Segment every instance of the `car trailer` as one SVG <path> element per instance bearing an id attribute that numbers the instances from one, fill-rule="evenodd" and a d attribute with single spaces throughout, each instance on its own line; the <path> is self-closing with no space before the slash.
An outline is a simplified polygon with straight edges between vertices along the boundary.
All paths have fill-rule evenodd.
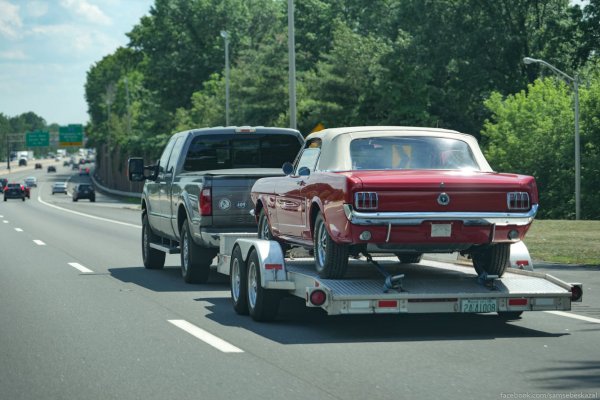
<path id="1" fill-rule="evenodd" d="M 583 293 L 580 283 L 567 283 L 550 275 L 534 272 L 529 254 L 524 244 L 520 243 L 514 248 L 511 265 L 502 276 L 477 276 L 473 267 L 438 261 L 424 260 L 417 264 L 400 264 L 396 257 L 386 257 L 350 259 L 345 279 L 322 279 L 315 271 L 313 258 L 286 259 L 279 242 L 257 239 L 255 234 L 230 233 L 220 235 L 220 251 L 218 255 L 217 271 L 230 276 L 230 284 L 233 307 L 238 314 L 249 314 L 256 321 L 268 321 L 276 318 L 281 298 L 285 295 L 292 295 L 304 299 L 306 306 L 322 308 L 329 315 L 356 314 L 451 313 L 497 313 L 503 320 L 518 319 L 524 311 L 571 310 L 571 302 L 581 302 Z"/>

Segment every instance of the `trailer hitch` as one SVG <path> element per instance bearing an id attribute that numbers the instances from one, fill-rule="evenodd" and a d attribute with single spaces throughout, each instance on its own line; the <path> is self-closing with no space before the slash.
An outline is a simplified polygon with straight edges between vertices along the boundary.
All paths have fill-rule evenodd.
<path id="1" fill-rule="evenodd" d="M 383 267 L 378 263 L 374 260 L 370 254 L 366 253 L 365 255 L 368 262 L 372 263 L 377 269 L 385 278 L 383 288 L 383 292 L 387 293 L 392 290 L 395 291 L 400 292 L 404 291 L 402 287 L 402 281 L 404 277 L 404 274 L 392 275 Z"/>

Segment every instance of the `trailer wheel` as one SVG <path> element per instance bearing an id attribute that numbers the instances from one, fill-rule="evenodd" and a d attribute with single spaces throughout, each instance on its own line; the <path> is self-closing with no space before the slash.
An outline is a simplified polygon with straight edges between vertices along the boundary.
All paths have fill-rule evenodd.
<path id="1" fill-rule="evenodd" d="M 186 283 L 206 283 L 208 279 L 210 271 L 210 266 L 215 255 L 214 250 L 201 247 L 194 243 L 191 233 L 188 220 L 186 219 L 183 224 L 181 235 L 181 266 L 182 276 Z"/>
<path id="2" fill-rule="evenodd" d="M 248 315 L 248 284 L 246 264 L 243 259 L 242 253 L 240 247 L 236 246 L 232 253 L 230 267 L 230 280 L 231 296 L 234 310 L 241 315 Z"/>
<path id="3" fill-rule="evenodd" d="M 256 321 L 269 321 L 274 319 L 277 314 L 281 298 L 280 291 L 266 289 L 261 286 L 261 275 L 258 256 L 256 250 L 252 250 L 248 257 L 247 264 L 247 305 L 250 316 Z"/>
<path id="4" fill-rule="evenodd" d="M 480 275 L 484 272 L 490 275 L 496 275 L 500 277 L 502 276 L 509 264 L 510 254 L 510 244 L 506 243 L 502 243 L 498 244 L 492 245 L 483 250 L 473 253 L 473 264 L 478 275 Z"/>
<path id="5" fill-rule="evenodd" d="M 144 214 L 142 220 L 142 255 L 144 267 L 148 269 L 162 269 L 164 266 L 166 253 L 150 247 L 150 241 L 157 241 L 158 236 L 153 233 L 149 223 L 147 214 Z"/>
<path id="6" fill-rule="evenodd" d="M 398 258 L 401 264 L 407 264 L 418 263 L 421 261 L 422 255 L 423 254 L 415 254 L 399 253 L 395 253 L 395 254 Z"/>
<path id="7" fill-rule="evenodd" d="M 501 319 L 506 321 L 522 319 L 521 318 L 523 311 L 510 311 L 506 312 L 498 312 L 498 317 Z"/>
<path id="8" fill-rule="evenodd" d="M 331 238 L 327 231 L 322 214 L 320 213 L 316 216 L 314 232 L 314 244 L 315 264 L 317 272 L 321 278 L 340 279 L 344 277 L 347 268 L 349 253 L 349 246 L 335 243 Z"/>

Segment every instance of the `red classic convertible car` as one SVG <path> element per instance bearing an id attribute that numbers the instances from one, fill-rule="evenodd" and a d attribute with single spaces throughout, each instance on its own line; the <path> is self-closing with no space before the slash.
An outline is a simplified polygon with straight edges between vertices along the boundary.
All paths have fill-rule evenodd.
<path id="1" fill-rule="evenodd" d="M 538 210 L 538 194 L 534 177 L 494 172 L 485 159 L 474 137 L 454 131 L 430 128 L 394 127 L 357 127 L 329 129 L 309 135 L 294 164 L 284 163 L 285 176 L 259 179 L 251 189 L 261 238 L 274 239 L 285 245 L 301 246 L 314 250 L 316 270 L 323 278 L 343 278 L 350 255 L 385 253 L 395 253 L 402 263 L 418 263 L 423 253 L 449 253 L 457 251 L 470 256 L 478 274 L 502 275 L 509 262 L 511 244 L 523 239 Z"/>

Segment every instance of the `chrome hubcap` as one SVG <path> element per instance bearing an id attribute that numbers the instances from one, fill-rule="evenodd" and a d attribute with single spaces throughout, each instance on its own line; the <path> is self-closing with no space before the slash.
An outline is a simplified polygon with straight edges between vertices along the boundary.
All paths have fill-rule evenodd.
<path id="1" fill-rule="evenodd" d="M 322 268 L 325 263 L 326 252 L 327 244 L 327 233 L 325 227 L 323 223 L 321 223 L 318 228 L 317 237 L 317 256 L 319 267 Z"/>

